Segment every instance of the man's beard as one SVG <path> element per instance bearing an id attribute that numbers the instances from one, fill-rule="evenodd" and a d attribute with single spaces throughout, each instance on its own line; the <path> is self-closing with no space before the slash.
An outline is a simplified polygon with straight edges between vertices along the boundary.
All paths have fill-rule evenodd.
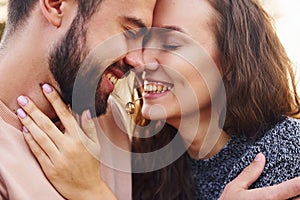
<path id="1" fill-rule="evenodd" d="M 50 57 L 49 62 L 50 69 L 55 79 L 58 83 L 60 88 L 62 97 L 66 104 L 69 104 L 76 113 L 81 114 L 85 109 L 90 109 L 94 117 L 96 115 L 98 116 L 104 114 L 106 111 L 109 94 L 101 95 L 101 88 L 97 87 L 97 92 L 92 89 L 93 86 L 98 85 L 100 77 L 96 64 L 94 67 L 88 68 L 90 70 L 85 70 L 87 74 L 79 74 L 79 79 L 83 82 L 81 88 L 79 89 L 76 88 L 76 92 L 82 93 L 74 97 L 78 99 L 73 99 L 74 85 L 76 79 L 78 79 L 78 72 L 81 67 L 88 67 L 81 65 L 88 54 L 88 49 L 86 45 L 86 33 L 87 31 L 82 22 L 80 17 L 76 17 L 73 22 L 69 30 L 65 36 L 58 44 L 56 48 L 50 53 Z M 94 92 L 90 95 L 86 95 L 87 91 L 88 91 Z M 80 104 L 76 103 L 75 107 L 72 106 L 74 100 Z M 90 84 L 87 80 L 92 81 Z"/>

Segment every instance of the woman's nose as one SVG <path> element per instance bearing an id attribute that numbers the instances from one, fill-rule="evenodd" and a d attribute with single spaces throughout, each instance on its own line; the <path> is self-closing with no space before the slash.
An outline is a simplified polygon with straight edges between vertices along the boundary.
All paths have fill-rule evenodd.
<path id="1" fill-rule="evenodd" d="M 159 59 L 158 58 L 159 50 L 151 48 L 147 48 L 147 46 L 143 51 L 144 68 L 144 70 L 153 70 L 153 71 L 157 69 L 159 65 L 159 61 L 158 61 Z"/>

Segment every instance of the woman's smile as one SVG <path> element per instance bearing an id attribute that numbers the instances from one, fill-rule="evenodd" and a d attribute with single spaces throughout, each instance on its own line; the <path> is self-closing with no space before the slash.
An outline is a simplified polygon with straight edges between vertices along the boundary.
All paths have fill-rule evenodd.
<path id="1" fill-rule="evenodd" d="M 158 98 L 164 96 L 170 92 L 173 89 L 174 85 L 175 84 L 169 83 L 158 81 L 149 81 L 145 80 L 143 86 L 144 84 L 144 90 L 143 97 L 146 99 L 153 99 Z"/>

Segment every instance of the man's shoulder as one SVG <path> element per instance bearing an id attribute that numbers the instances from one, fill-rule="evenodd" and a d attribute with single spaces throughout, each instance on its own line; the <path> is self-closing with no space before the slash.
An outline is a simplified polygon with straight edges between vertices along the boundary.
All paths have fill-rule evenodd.
<path id="1" fill-rule="evenodd" d="M 4 119 L 0 118 L 0 137 L 2 137 L 2 135 L 8 135 L 6 134 L 2 134 L 5 133 L 9 133 L 7 132 L 19 135 L 21 134 L 21 131 L 17 129 L 17 128 L 3 120 Z"/>
<path id="2" fill-rule="evenodd" d="M 0 120 L 0 154 L 3 154 L 4 152 L 11 151 L 14 149 L 21 149 L 27 145 L 24 139 L 22 132 L 18 129 L 10 124 L 1 119 Z"/>

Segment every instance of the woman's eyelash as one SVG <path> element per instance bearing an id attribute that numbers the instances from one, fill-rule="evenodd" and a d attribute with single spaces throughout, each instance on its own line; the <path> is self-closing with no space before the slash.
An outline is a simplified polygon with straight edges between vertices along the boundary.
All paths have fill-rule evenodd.
<path id="1" fill-rule="evenodd" d="M 164 49 L 171 50 L 175 50 L 179 48 L 181 46 L 174 44 L 169 44 L 171 45 L 167 44 L 164 44 L 163 47 Z"/>

